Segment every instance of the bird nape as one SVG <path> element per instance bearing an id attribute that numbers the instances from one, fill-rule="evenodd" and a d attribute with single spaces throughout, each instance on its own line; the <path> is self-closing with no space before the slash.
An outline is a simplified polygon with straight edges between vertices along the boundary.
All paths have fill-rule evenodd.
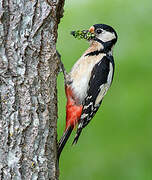
<path id="1" fill-rule="evenodd" d="M 61 66 L 64 76 L 65 91 L 67 99 L 66 110 L 66 127 L 64 132 L 58 144 L 58 160 L 63 149 L 73 130 L 76 125 L 77 127 L 77 131 L 74 139 L 73 144 L 76 144 L 84 127 L 87 126 L 99 108 L 103 99 L 112 83 L 114 74 L 114 69 L 113 48 L 117 40 L 117 33 L 112 27 L 105 24 L 95 24 L 88 29 L 90 30 L 76 31 L 72 31 L 72 35 L 77 38 L 82 39 L 87 39 L 91 45 L 89 47 L 76 62 L 69 73 L 67 73 L 62 62 L 61 61 Z"/>

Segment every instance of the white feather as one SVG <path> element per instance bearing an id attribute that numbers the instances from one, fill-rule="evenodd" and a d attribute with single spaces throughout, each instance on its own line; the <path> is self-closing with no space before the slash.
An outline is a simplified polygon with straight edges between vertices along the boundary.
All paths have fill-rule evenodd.
<path id="1" fill-rule="evenodd" d="M 104 42 L 111 41 L 111 40 L 116 39 L 116 37 L 114 33 L 106 31 L 107 30 L 101 30 L 104 31 L 100 34 L 98 38 Z"/>
<path id="2" fill-rule="evenodd" d="M 106 94 L 110 86 L 112 81 L 113 69 L 112 63 L 110 63 L 110 69 L 107 80 L 107 83 L 101 85 L 100 88 L 100 92 L 97 97 L 95 102 L 95 106 L 97 106 Z"/>
<path id="3" fill-rule="evenodd" d="M 74 80 L 71 85 L 73 91 L 76 96 L 77 97 L 78 97 L 80 102 L 82 102 L 86 96 L 88 94 L 86 94 L 88 89 L 88 85 L 90 78 L 92 70 L 96 63 L 97 63 L 102 59 L 105 54 L 101 54 L 97 56 L 99 57 L 94 56 L 92 57 L 82 56 L 76 63 L 73 67 L 70 73 L 70 75 L 71 79 L 75 79 Z"/>

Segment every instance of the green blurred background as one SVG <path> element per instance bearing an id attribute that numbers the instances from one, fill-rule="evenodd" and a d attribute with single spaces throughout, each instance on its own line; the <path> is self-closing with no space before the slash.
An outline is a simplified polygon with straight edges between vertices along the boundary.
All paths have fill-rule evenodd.
<path id="1" fill-rule="evenodd" d="M 114 57 L 116 66 L 114 80 L 112 86 L 105 97 L 101 107 L 92 121 L 84 130 L 77 145 L 72 147 L 71 145 L 75 132 L 72 135 L 61 155 L 60 164 L 60 180 L 148 180 L 152 180 L 152 0 L 129 0 L 125 1 L 119 0 L 66 0 L 64 16 L 59 24 L 57 48 L 62 56 L 62 60 L 68 72 L 69 72 L 74 63 L 81 55 L 88 46 L 88 43 L 84 40 L 80 40 L 74 39 L 70 34 L 70 30 L 87 29 L 94 24 L 99 23 L 104 23 L 112 26 L 118 32 L 118 41 L 114 51 Z M 63 76 L 60 72 L 58 79 L 58 140 L 63 133 L 65 126 L 65 106 L 66 102 L 64 90 Z"/>

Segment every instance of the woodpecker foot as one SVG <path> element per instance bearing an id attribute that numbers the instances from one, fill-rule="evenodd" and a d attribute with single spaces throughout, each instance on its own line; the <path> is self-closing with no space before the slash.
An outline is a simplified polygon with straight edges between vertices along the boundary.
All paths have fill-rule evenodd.
<path id="1" fill-rule="evenodd" d="M 64 67 L 64 65 L 61 60 L 61 56 L 59 52 L 56 50 L 56 54 L 57 54 L 60 66 L 60 73 L 62 71 L 64 75 L 64 76 L 68 74 L 67 73 Z"/>

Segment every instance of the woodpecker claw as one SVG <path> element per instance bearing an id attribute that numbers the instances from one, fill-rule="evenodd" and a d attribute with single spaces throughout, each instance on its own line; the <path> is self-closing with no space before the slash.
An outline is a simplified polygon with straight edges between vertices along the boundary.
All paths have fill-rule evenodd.
<path id="1" fill-rule="evenodd" d="M 60 73 L 62 71 L 64 75 L 64 79 L 65 83 L 65 85 L 68 80 L 69 82 L 68 78 L 69 80 L 68 75 L 68 74 L 65 69 L 64 65 L 61 60 L 61 56 L 57 50 L 56 53 L 57 54 L 60 65 Z"/>

